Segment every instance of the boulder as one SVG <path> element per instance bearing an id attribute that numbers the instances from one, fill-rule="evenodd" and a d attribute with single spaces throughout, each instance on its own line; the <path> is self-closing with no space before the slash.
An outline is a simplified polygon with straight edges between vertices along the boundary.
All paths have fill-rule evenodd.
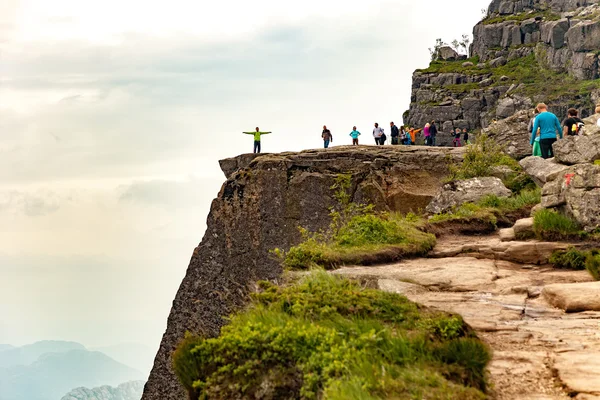
<path id="1" fill-rule="evenodd" d="M 583 135 L 586 136 L 592 136 L 598 134 L 600 134 L 600 127 L 598 124 L 598 122 L 600 118 L 600 114 L 595 114 L 587 118 L 584 118 L 583 121 L 585 125 L 583 129 Z"/>
<path id="2" fill-rule="evenodd" d="M 516 238 L 521 240 L 530 238 L 534 236 L 533 228 L 534 224 L 534 218 L 527 218 L 523 219 L 517 220 L 512 229 L 513 229 Z"/>
<path id="3" fill-rule="evenodd" d="M 561 382 L 574 393 L 581 393 L 574 399 L 579 400 L 585 400 L 600 399 L 600 379 L 597 378 L 600 376 L 600 358 L 597 353 L 589 350 L 583 350 L 581 351 L 571 351 L 558 354 L 554 363 L 554 367 L 557 372 Z"/>
<path id="4" fill-rule="evenodd" d="M 600 21 L 581 21 L 569 29 L 566 34 L 569 49 L 575 52 L 585 52 L 594 51 L 600 48 Z"/>
<path id="5" fill-rule="evenodd" d="M 506 119 L 500 120 L 483 130 L 486 134 L 504 147 L 506 152 L 514 158 L 520 159 L 532 154 L 532 147 L 530 144 L 530 137 L 527 128 L 529 122 L 533 116 L 533 112 L 522 110 L 527 107 L 525 103 L 519 103 L 519 108 L 522 109 Z M 531 106 L 531 102 L 526 104 Z"/>
<path id="6" fill-rule="evenodd" d="M 506 228 L 504 229 L 500 229 L 499 232 L 499 236 L 501 241 L 504 242 L 508 242 L 516 240 L 516 237 L 515 232 L 513 228 Z"/>
<path id="7" fill-rule="evenodd" d="M 559 210 L 575 219 L 586 231 L 592 231 L 600 227 L 600 166 L 592 164 L 578 164 L 562 172 L 558 178 L 546 184 L 542 190 L 542 206 L 546 208 L 559 208 Z"/>
<path id="8" fill-rule="evenodd" d="M 496 114 L 497 118 L 503 119 L 509 117 L 515 113 L 515 100 L 509 97 L 507 97 L 500 100 L 499 101 L 496 108 Z"/>
<path id="9" fill-rule="evenodd" d="M 499 57 L 489 61 L 489 63 L 490 67 L 495 68 L 502 66 L 507 64 L 507 59 L 504 57 Z"/>
<path id="10" fill-rule="evenodd" d="M 553 146 L 554 154 L 557 162 L 568 165 L 571 165 L 585 163 L 592 163 L 597 160 L 600 160 L 600 135 L 591 135 L 589 136 L 584 135 L 580 136 L 567 136 L 562 140 L 558 140 Z"/>
<path id="11" fill-rule="evenodd" d="M 461 65 L 464 67 L 473 67 L 474 65 L 474 63 L 469 61 L 465 62 Z"/>
<path id="12" fill-rule="evenodd" d="M 539 187 L 543 187 L 546 183 L 554 180 L 569 167 L 558 163 L 553 159 L 544 159 L 540 157 L 530 156 L 521 160 L 519 163 L 524 170 L 533 180 Z"/>
<path id="13" fill-rule="evenodd" d="M 451 47 L 449 46 L 443 46 L 439 48 L 438 53 L 438 58 L 445 61 L 451 61 L 455 60 L 459 58 L 459 54 Z"/>
<path id="14" fill-rule="evenodd" d="M 495 195 L 499 197 L 507 197 L 511 195 L 511 191 L 505 187 L 501 180 L 495 177 L 485 177 L 483 178 L 475 178 L 453 182 L 445 185 L 439 193 L 431 202 L 426 209 L 430 214 L 439 214 L 450 210 L 465 203 L 478 201 L 489 195 Z"/>
<path id="15" fill-rule="evenodd" d="M 600 311 L 600 282 L 584 282 L 586 283 L 558 284 L 548 285 L 543 289 L 542 294 L 550 304 L 567 312 Z"/>

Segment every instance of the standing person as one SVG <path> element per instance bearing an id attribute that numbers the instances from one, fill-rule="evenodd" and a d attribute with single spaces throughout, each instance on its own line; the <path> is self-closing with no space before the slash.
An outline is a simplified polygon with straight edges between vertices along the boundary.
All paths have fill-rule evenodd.
<path id="1" fill-rule="evenodd" d="M 398 145 L 399 143 L 399 139 L 400 133 L 398 127 L 394 124 L 393 120 L 391 123 L 390 121 L 391 133 L 391 144 L 394 145 Z"/>
<path id="2" fill-rule="evenodd" d="M 438 132 L 435 120 L 433 120 L 430 125 L 429 131 L 430 133 L 430 140 L 431 146 L 436 146 L 436 137 Z"/>
<path id="3" fill-rule="evenodd" d="M 414 145 L 416 144 L 416 135 L 423 129 L 418 129 L 410 128 L 409 131 L 410 136 L 411 140 L 411 144 Z"/>
<path id="4" fill-rule="evenodd" d="M 353 130 L 350 134 L 350 135 L 352 138 L 352 145 L 354 145 L 358 146 L 359 144 L 359 140 L 358 138 L 361 134 L 357 129 L 355 125 L 353 128 Z"/>
<path id="5" fill-rule="evenodd" d="M 467 130 L 467 128 L 463 128 L 463 132 L 462 130 L 463 136 L 463 141 L 465 145 L 467 145 L 471 144 L 470 140 L 469 139 L 469 134 Z"/>
<path id="6" fill-rule="evenodd" d="M 426 146 L 430 146 L 430 124 L 428 123 L 426 123 L 423 129 L 423 134 Z"/>
<path id="7" fill-rule="evenodd" d="M 533 126 L 536 118 L 539 113 L 540 112 L 536 109 L 534 110 L 534 114 L 533 116 L 529 122 L 528 126 L 528 130 L 530 134 L 533 132 Z M 537 131 L 536 134 L 537 136 Z"/>
<path id="8" fill-rule="evenodd" d="M 460 128 L 456 128 L 454 135 L 453 144 L 454 147 L 461 147 L 461 132 Z"/>
<path id="9" fill-rule="evenodd" d="M 376 145 L 383 145 L 384 143 L 381 139 L 384 133 L 384 130 L 380 127 L 379 127 L 378 123 L 375 123 L 374 126 L 373 133 L 373 137 L 374 135 Z"/>
<path id="10" fill-rule="evenodd" d="M 324 147 L 326 150 L 329 146 L 330 142 L 333 142 L 333 138 L 331 133 L 329 129 L 324 125 L 323 127 L 322 138 L 324 142 Z"/>
<path id="11" fill-rule="evenodd" d="M 249 134 L 254 135 L 254 153 L 260 153 L 261 151 L 261 136 L 264 135 L 272 133 L 273 132 L 261 132 L 259 128 L 260 127 L 256 127 L 254 132 L 242 132 L 245 134 Z"/>
<path id="12" fill-rule="evenodd" d="M 536 107 L 540 114 L 536 117 L 531 134 L 530 144 L 533 146 L 538 128 L 540 129 L 540 146 L 543 158 L 546 159 L 554 156 L 552 146 L 557 140 L 557 134 L 562 140 L 563 136 L 563 131 L 560 122 L 556 116 L 556 115 L 548 111 L 546 104 L 540 103 Z"/>
<path id="13" fill-rule="evenodd" d="M 400 138 L 401 144 L 406 145 L 410 143 L 407 143 L 408 139 L 407 140 L 408 136 L 405 126 L 401 126 L 400 129 Z"/>
<path id="14" fill-rule="evenodd" d="M 571 107 L 568 111 L 568 118 L 564 121 L 563 135 L 575 136 L 580 135 L 583 131 L 584 123 L 578 116 L 578 111 Z"/>

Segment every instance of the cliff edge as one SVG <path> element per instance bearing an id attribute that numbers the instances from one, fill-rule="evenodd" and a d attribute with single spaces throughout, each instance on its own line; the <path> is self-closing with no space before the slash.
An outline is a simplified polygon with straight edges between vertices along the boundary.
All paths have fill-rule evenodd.
<path id="1" fill-rule="evenodd" d="M 441 186 L 441 179 L 447 175 L 449 165 L 463 159 L 463 149 L 412 147 L 406 146 L 364 147 L 360 146 L 277 154 L 245 155 L 221 161 L 221 166 L 227 178 L 211 207 L 203 240 L 194 251 L 185 277 L 175 298 L 164 335 L 142 398 L 146 400 L 180 400 L 186 396 L 171 369 L 171 354 L 187 331 L 208 336 L 216 336 L 225 322 L 223 318 L 246 302 L 248 291 L 257 280 L 277 279 L 281 272 L 280 262 L 271 256 L 270 251 L 275 248 L 287 249 L 300 242 L 299 225 L 314 231 L 328 226 L 330 209 L 334 204 L 332 185 L 339 174 L 351 174 L 353 202 L 372 203 L 380 210 L 407 212 L 425 208 Z"/>

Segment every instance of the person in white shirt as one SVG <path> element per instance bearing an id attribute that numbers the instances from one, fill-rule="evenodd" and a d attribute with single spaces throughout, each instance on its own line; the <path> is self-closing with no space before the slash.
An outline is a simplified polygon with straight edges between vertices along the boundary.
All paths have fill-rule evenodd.
<path id="1" fill-rule="evenodd" d="M 375 123 L 374 125 L 375 127 L 373 131 L 373 137 L 374 135 L 376 145 L 382 145 L 384 144 L 384 140 L 382 140 L 382 136 L 384 135 L 384 131 L 383 128 L 379 127 L 378 123 Z"/>

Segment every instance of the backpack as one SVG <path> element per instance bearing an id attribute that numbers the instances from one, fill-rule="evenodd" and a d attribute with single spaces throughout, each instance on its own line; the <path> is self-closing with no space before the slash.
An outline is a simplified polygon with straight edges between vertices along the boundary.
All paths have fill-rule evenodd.
<path id="1" fill-rule="evenodd" d="M 380 141 L 382 144 L 385 143 L 386 139 L 387 141 L 387 137 L 384 132 L 383 134 L 382 132 L 381 138 L 380 136 Z"/>
<path id="2" fill-rule="evenodd" d="M 585 125 L 583 121 L 581 119 L 577 118 L 577 121 L 575 125 L 573 125 L 573 127 L 575 131 L 573 134 L 576 135 L 581 135 L 583 134 L 584 126 Z"/>

